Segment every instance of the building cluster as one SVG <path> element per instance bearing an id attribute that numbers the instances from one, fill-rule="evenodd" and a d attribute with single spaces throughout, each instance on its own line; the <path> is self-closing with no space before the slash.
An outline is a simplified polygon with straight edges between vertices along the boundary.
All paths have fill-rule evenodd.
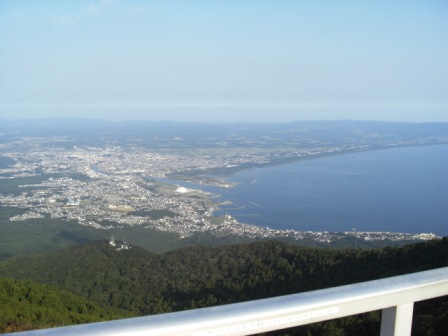
<path id="1" fill-rule="evenodd" d="M 99 229 L 107 229 L 126 225 L 133 226 L 137 225 L 147 228 L 178 233 L 180 237 L 187 237 L 197 233 L 228 234 L 258 238 L 288 237 L 295 239 L 310 239 L 322 242 L 331 242 L 351 234 L 367 240 L 389 239 L 404 240 L 417 238 L 411 234 L 369 233 L 352 232 L 344 233 L 316 232 L 304 232 L 292 230 L 275 230 L 242 223 L 228 215 L 218 218 L 214 217 L 213 213 L 219 205 L 211 201 L 211 195 L 199 190 L 183 189 L 176 186 L 162 185 L 151 179 L 164 178 L 174 173 L 230 167 L 236 167 L 247 164 L 262 164 L 305 156 L 326 154 L 342 150 L 337 148 L 321 148 L 313 150 L 282 152 L 248 152 L 190 156 L 156 153 L 151 153 L 144 149 L 115 147 L 100 148 L 92 147 L 65 149 L 59 148 L 51 151 L 35 149 L 25 152 L 6 152 L 1 154 L 15 160 L 16 164 L 0 170 L 0 179 L 9 179 L 13 181 L 29 181 L 18 185 L 19 192 L 8 193 L 0 190 L 0 207 L 16 207 L 24 210 L 23 214 L 13 216 L 9 220 L 14 221 L 45 217 L 76 221 L 81 224 Z M 152 211 L 165 211 L 166 216 L 151 216 Z M 213 185 L 229 186 L 226 182 L 217 183 L 214 180 Z M 421 236 L 416 239 L 434 238 L 430 235 Z M 34 179 L 35 183 L 28 183 Z"/>

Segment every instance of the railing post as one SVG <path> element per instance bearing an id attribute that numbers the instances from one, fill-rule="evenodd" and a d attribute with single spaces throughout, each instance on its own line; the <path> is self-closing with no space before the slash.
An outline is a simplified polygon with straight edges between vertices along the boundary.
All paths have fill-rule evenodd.
<path id="1" fill-rule="evenodd" d="M 381 336 L 410 336 L 412 327 L 413 307 L 414 303 L 407 303 L 409 304 L 404 304 L 393 307 L 382 309 L 381 331 Z"/>

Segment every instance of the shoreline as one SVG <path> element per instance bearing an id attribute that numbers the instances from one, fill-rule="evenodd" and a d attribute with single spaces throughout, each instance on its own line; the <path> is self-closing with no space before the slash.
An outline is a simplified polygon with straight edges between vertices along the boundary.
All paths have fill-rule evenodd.
<path id="1" fill-rule="evenodd" d="M 234 173 L 249 169 L 270 167 L 283 165 L 298 162 L 304 160 L 309 160 L 339 155 L 354 154 L 364 152 L 383 150 L 394 149 L 420 147 L 447 146 L 448 143 L 432 143 L 430 144 L 424 144 L 400 146 L 375 147 L 375 148 L 340 151 L 336 152 L 313 154 L 300 157 L 292 160 L 288 160 L 288 162 L 283 161 L 279 162 L 279 161 L 256 165 L 255 163 L 252 167 L 244 167 L 235 171 Z M 224 217 L 226 209 L 221 208 L 233 203 L 233 201 L 229 199 L 224 199 L 220 202 L 215 203 L 216 208 L 213 210 L 213 214 L 218 217 Z M 393 233 L 395 234 L 403 234 L 411 236 L 420 235 L 432 235 L 432 233 L 418 231 L 411 233 L 402 231 Z M 380 233 L 371 231 L 357 231 L 359 235 L 364 235 L 368 241 L 370 237 Z M 246 223 L 245 220 L 239 217 L 237 221 L 243 225 L 254 226 L 264 228 L 264 225 L 253 223 Z M 282 231 L 287 232 L 292 230 L 288 228 L 280 228 L 275 231 Z M 200 187 L 199 183 L 190 180 L 187 182 L 196 184 Z M 432 238 L 440 238 L 440 234 L 435 234 Z M 316 233 L 325 231 L 311 231 Z M 222 194 L 213 198 L 222 197 Z M 308 231 L 296 231 L 302 233 Z M 390 232 L 386 232 L 383 234 L 391 234 Z M 350 232 L 348 235 L 354 236 Z M 256 203 L 248 202 L 254 205 Z M 217 215 L 216 212 L 222 212 Z M 344 232 L 344 230 L 336 232 Z M 250 216 L 246 214 L 245 217 Z M 259 207 L 258 203 L 256 207 Z"/>
<path id="2" fill-rule="evenodd" d="M 241 171 L 253 169 L 271 167 L 290 164 L 301 161 L 317 159 L 342 155 L 346 155 L 365 152 L 394 149 L 420 147 L 427 147 L 448 145 L 448 142 L 444 142 L 440 143 L 414 144 L 391 146 L 386 146 L 370 148 L 360 148 L 337 151 L 321 152 L 314 154 L 307 154 L 294 157 L 290 157 L 284 160 L 275 160 L 265 163 L 256 163 L 246 164 L 229 167 L 212 168 L 205 170 L 197 170 L 181 172 L 173 173 L 167 175 L 166 179 L 170 180 L 174 180 L 212 187 L 216 187 L 225 189 L 234 187 L 237 183 L 232 181 L 225 181 L 218 178 L 223 177 L 228 178 L 232 175 Z M 209 184 L 199 177 L 206 175 L 216 177 L 215 181 L 223 185 Z M 284 153 L 290 153 L 295 151 L 285 150 Z M 220 171 L 223 170 L 228 170 L 225 172 L 220 172 L 216 173 L 213 171 Z M 195 171 L 197 174 L 191 176 Z M 188 172 L 188 176 L 183 175 Z"/>
<path id="3" fill-rule="evenodd" d="M 298 231 L 287 228 L 275 230 L 270 229 L 266 225 L 241 223 L 231 216 L 214 216 L 219 209 L 226 206 L 218 198 L 224 185 L 226 190 L 230 188 L 229 182 L 217 179 L 244 170 L 285 165 L 306 160 L 377 150 L 411 147 L 446 146 L 446 141 L 438 142 L 382 146 L 321 147 L 307 150 L 285 151 L 258 151 L 221 155 L 207 155 L 206 160 L 200 157 L 193 161 L 177 161 L 175 156 L 163 156 L 152 153 L 142 156 L 140 151 L 130 151 L 125 147 L 108 147 L 104 152 L 97 148 L 71 148 L 67 150 L 60 150 L 50 153 L 44 149 L 22 154 L 12 152 L 11 157 L 21 164 L 3 172 L 13 174 L 16 179 L 11 186 L 16 193 L 0 195 L 1 204 L 29 210 L 22 215 L 9 220 L 38 219 L 42 216 L 70 220 L 76 220 L 82 225 L 106 230 L 111 222 L 117 223 L 114 227 L 137 226 L 176 233 L 183 238 L 198 234 L 212 234 L 217 237 L 229 235 L 243 237 L 274 238 L 301 240 L 313 240 L 323 243 L 349 237 L 348 234 L 323 231 Z M 111 206 L 130 206 L 138 211 L 149 208 L 157 210 L 151 216 L 130 214 L 126 211 L 111 211 Z M 383 239 L 388 236 L 398 239 L 419 239 L 419 234 L 401 234 L 381 233 L 376 239 Z M 176 172 L 177 167 L 192 167 L 188 176 L 176 173 L 176 181 L 167 173 L 166 160 L 170 165 L 168 171 Z M 195 186 L 185 186 L 199 191 L 191 193 L 182 188 L 178 193 L 174 185 L 188 182 Z M 163 179 L 168 176 L 170 185 L 159 187 L 153 183 L 157 179 Z M 158 210 L 169 210 L 169 215 L 163 216 Z M 250 199 L 263 207 L 264 203 L 254 199 Z M 370 232 L 366 237 L 373 240 L 374 235 Z M 133 162 L 134 166 L 129 170 L 129 162 Z M 211 183 L 204 183 L 204 177 Z"/>

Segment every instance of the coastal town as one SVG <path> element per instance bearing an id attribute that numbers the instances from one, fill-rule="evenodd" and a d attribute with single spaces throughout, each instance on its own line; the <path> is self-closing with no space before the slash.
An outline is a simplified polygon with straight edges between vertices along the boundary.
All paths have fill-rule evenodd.
<path id="1" fill-rule="evenodd" d="M 220 206 L 215 195 L 200 189 L 184 188 L 166 179 L 175 176 L 189 176 L 190 180 L 200 184 L 223 188 L 232 188 L 232 183 L 223 178 L 212 177 L 206 172 L 252 166 L 258 166 L 344 152 L 348 148 L 336 147 L 281 151 L 245 151 L 198 155 L 187 155 L 151 152 L 144 148 L 112 146 L 97 147 L 91 146 L 75 147 L 70 148 L 34 148 L 27 151 L 4 151 L 0 154 L 12 162 L 0 169 L 0 182 L 8 182 L 12 189 L 0 190 L 0 207 L 21 209 L 21 213 L 10 217 L 9 221 L 22 221 L 37 218 L 53 218 L 77 222 L 82 225 L 102 230 L 127 226 L 136 226 L 176 233 L 182 239 L 198 233 L 209 233 L 215 235 L 234 235 L 260 239 L 267 238 L 285 238 L 297 240 L 313 240 L 325 244 L 345 237 L 357 237 L 368 241 L 379 240 L 404 241 L 409 240 L 424 240 L 438 238 L 432 233 L 359 232 L 354 230 L 348 232 L 321 232 L 286 230 L 279 230 L 247 224 L 239 221 L 228 214 L 218 217 L 213 214 Z"/>

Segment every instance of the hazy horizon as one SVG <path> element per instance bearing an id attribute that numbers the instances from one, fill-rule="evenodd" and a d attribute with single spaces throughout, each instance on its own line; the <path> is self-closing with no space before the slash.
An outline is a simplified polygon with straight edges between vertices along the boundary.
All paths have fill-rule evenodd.
<path id="1" fill-rule="evenodd" d="M 407 122 L 448 122 L 448 3 L 444 1 L 311 1 L 207 1 L 67 0 L 18 1 L 2 0 L 0 7 L 0 119 L 75 117 L 117 121 L 134 120 L 196 122 L 287 122 L 309 120 L 361 120 Z"/>
<path id="2" fill-rule="evenodd" d="M 267 124 L 283 124 L 304 123 L 308 122 L 315 123 L 342 122 L 340 123 L 351 122 L 355 123 L 360 122 L 370 123 L 399 124 L 447 124 L 448 121 L 395 121 L 385 120 L 353 119 L 314 119 L 278 120 L 271 120 L 267 121 L 257 120 L 238 120 L 234 121 L 228 120 L 224 121 L 210 120 L 185 120 L 163 119 L 140 119 L 136 118 L 120 119 L 113 119 L 103 118 L 100 116 L 94 116 L 90 117 L 86 116 L 34 116 L 7 117 L 0 116 L 0 120 L 11 122 L 22 121 L 39 121 L 52 120 L 67 121 L 71 120 L 99 122 L 124 123 L 136 123 L 140 122 L 147 123 L 157 123 L 192 124 L 226 124 L 230 125 L 235 124 Z"/>

